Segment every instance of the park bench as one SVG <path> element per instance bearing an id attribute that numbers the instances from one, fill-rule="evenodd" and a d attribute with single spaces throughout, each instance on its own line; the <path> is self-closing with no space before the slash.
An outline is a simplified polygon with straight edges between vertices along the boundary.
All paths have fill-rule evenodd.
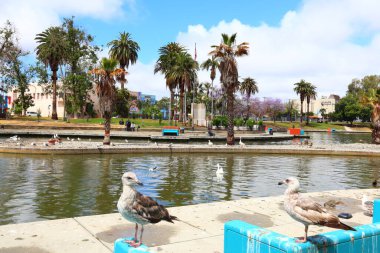
<path id="1" fill-rule="evenodd" d="M 162 130 L 162 134 L 163 136 L 168 135 L 172 135 L 179 136 L 180 128 L 176 126 L 164 126 Z"/>

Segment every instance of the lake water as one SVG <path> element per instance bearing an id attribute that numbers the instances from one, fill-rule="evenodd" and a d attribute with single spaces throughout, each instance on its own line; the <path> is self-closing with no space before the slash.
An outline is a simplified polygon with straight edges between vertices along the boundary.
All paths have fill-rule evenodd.
<path id="1" fill-rule="evenodd" d="M 284 188 L 277 185 L 278 181 L 290 176 L 299 177 L 303 191 L 320 191 L 342 189 L 370 188 L 372 180 L 379 176 L 380 158 L 332 156 L 327 158 L 323 156 L 287 155 L 250 155 L 244 154 L 224 155 L 190 154 L 100 155 L 20 155 L 0 154 L 0 224 L 5 224 L 116 212 L 116 203 L 121 192 L 121 175 L 126 171 L 134 171 L 144 185 L 137 190 L 154 198 L 165 206 L 176 206 L 253 197 L 278 195 L 283 193 Z M 353 135 L 331 135 L 329 140 L 320 134 L 312 135 L 313 141 L 341 143 L 349 142 L 348 138 L 356 138 L 361 143 L 369 134 L 361 136 Z M 217 162 L 223 167 L 225 172 L 219 179 L 215 174 Z M 157 171 L 148 171 L 154 167 L 158 167 Z"/>

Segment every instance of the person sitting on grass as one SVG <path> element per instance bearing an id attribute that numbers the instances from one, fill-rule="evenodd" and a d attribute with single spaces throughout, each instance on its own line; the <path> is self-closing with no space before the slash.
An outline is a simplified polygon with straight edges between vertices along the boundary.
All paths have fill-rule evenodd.
<path id="1" fill-rule="evenodd" d="M 119 125 L 124 125 L 124 120 L 122 118 L 119 122 Z"/>

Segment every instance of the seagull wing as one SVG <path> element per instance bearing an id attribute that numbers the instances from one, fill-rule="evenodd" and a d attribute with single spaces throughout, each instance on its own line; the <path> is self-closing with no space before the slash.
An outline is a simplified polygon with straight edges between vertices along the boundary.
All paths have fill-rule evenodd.
<path id="1" fill-rule="evenodd" d="M 294 207 L 294 212 L 307 221 L 311 221 L 315 225 L 320 225 L 334 228 L 338 228 L 346 230 L 355 230 L 355 229 L 341 222 L 337 216 L 333 214 L 327 212 L 320 204 L 313 200 L 309 198 L 300 197 L 297 201 Z"/>
<path id="2" fill-rule="evenodd" d="M 150 222 L 151 223 L 157 223 L 163 220 L 174 223 L 172 222 L 177 218 L 174 216 L 170 216 L 166 208 L 161 205 L 160 205 L 154 200 L 150 197 L 137 192 L 136 198 L 133 204 L 132 209 L 139 215 Z"/>

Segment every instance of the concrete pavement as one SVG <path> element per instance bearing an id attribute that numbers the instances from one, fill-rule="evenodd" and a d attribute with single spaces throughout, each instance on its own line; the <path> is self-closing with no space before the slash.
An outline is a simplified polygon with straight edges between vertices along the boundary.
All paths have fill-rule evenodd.
<path id="1" fill-rule="evenodd" d="M 238 219 L 293 237 L 303 236 L 303 225 L 290 218 L 282 208 L 283 196 L 267 197 L 238 200 L 169 208 L 169 212 L 181 219 L 174 224 L 163 222 L 153 225 L 144 226 L 144 235 L 143 240 L 150 248 L 150 252 L 179 252 L 183 253 L 192 252 L 212 253 L 223 252 L 223 226 L 226 221 Z M 131 236 L 134 230 L 134 224 L 124 220 L 118 213 L 79 217 L 65 219 L 16 224 L 0 226 L 0 252 L 11 253 L 19 253 L 23 252 L 33 253 L 37 252 L 48 253 L 69 252 L 73 253 L 80 252 L 97 252 L 102 253 L 112 252 L 114 240 L 120 237 Z M 367 189 L 365 190 L 343 190 L 311 193 L 307 194 L 322 204 L 329 200 L 341 200 L 344 204 L 330 210 L 335 213 L 348 212 L 353 213 L 353 218 L 345 221 L 348 225 L 354 226 L 371 223 L 371 218 L 364 215 L 360 207 L 363 193 L 375 198 L 380 198 L 380 192 L 376 189 Z M 309 230 L 310 235 L 333 230 L 325 227 L 311 226 Z"/>

